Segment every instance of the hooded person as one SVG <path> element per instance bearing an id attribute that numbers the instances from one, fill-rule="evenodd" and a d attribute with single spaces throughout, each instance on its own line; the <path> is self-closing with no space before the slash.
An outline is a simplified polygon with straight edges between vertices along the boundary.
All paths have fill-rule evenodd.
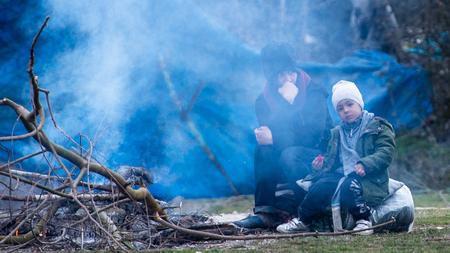
<path id="1" fill-rule="evenodd" d="M 285 221 L 287 217 L 291 217 L 296 214 L 297 207 L 305 194 L 303 190 L 296 185 L 295 181 L 300 179 L 309 174 L 312 160 L 325 149 L 329 131 L 331 127 L 331 120 L 326 103 L 328 95 L 322 86 L 314 82 L 309 75 L 296 65 L 292 47 L 284 43 L 273 43 L 264 47 L 261 51 L 261 62 L 266 81 L 263 91 L 255 101 L 255 110 L 259 126 L 254 131 L 257 144 L 254 157 L 255 193 L 254 214 L 242 220 L 233 222 L 235 226 L 247 228 L 273 228 Z"/>
<path id="2" fill-rule="evenodd" d="M 315 218 L 322 217 L 332 208 L 333 226 L 336 232 L 342 229 L 340 206 L 344 207 L 356 223 L 354 230 L 368 229 L 357 233 L 367 236 L 374 231 L 369 229 L 373 224 L 370 219 L 371 209 L 378 206 L 388 194 L 388 168 L 393 158 L 395 148 L 394 133 L 392 126 L 384 119 L 364 110 L 364 102 L 361 94 L 355 83 L 345 80 L 341 80 L 332 87 L 332 103 L 341 121 L 339 125 L 332 129 L 325 159 L 315 158 L 312 164 L 314 169 L 320 172 L 314 182 L 309 188 L 308 192 L 298 208 L 298 217 L 278 226 L 277 231 L 284 233 L 293 233 L 307 231 Z"/>

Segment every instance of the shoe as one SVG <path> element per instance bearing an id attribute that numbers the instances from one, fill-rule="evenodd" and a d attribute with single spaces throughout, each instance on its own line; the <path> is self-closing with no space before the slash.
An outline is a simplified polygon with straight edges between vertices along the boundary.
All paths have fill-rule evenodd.
<path id="1" fill-rule="evenodd" d="M 356 225 L 353 229 L 353 231 L 370 228 L 372 227 L 372 222 L 368 220 L 361 220 L 363 219 L 356 221 Z M 375 232 L 371 229 L 372 230 L 366 230 L 359 232 L 358 232 L 354 234 L 363 235 L 370 235 L 374 233 Z"/>
<path id="2" fill-rule="evenodd" d="M 276 230 L 281 233 L 292 233 L 309 231 L 309 226 L 305 224 L 297 218 L 293 218 L 288 222 L 277 226 Z"/>
<path id="3" fill-rule="evenodd" d="M 259 228 L 267 228 L 269 227 L 263 220 L 259 215 L 249 215 L 248 217 L 238 221 L 233 222 L 230 224 L 238 228 L 254 229 Z"/>

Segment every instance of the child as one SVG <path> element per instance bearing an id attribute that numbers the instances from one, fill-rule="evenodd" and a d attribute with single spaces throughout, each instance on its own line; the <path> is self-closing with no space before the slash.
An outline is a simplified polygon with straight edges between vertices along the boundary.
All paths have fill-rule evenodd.
<path id="1" fill-rule="evenodd" d="M 300 205 L 298 210 L 299 216 L 277 227 L 278 232 L 289 233 L 307 231 L 313 219 L 322 215 L 328 210 L 334 193 L 339 184 L 340 194 L 340 204 L 346 208 L 356 222 L 355 230 L 370 228 L 372 224 L 370 220 L 370 209 L 380 204 L 388 194 L 388 167 L 392 160 L 395 147 L 393 127 L 387 121 L 364 110 L 364 103 L 360 92 L 356 85 L 352 82 L 341 80 L 333 86 L 332 103 L 342 122 L 336 127 L 331 130 L 331 135 L 324 161 L 320 156 L 315 158 L 312 164 L 314 168 L 321 171 L 320 175 L 310 188 L 305 198 Z M 360 231 L 360 234 L 372 234 L 373 230 Z"/>

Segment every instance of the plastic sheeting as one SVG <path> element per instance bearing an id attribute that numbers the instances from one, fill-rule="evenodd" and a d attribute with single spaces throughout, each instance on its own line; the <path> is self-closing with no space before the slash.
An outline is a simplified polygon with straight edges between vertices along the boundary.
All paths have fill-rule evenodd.
<path id="1" fill-rule="evenodd" d="M 371 210 L 371 220 L 373 225 L 377 225 L 388 221 L 395 217 L 395 222 L 379 228 L 379 231 L 406 232 L 412 232 L 415 217 L 414 204 L 413 198 L 410 189 L 403 183 L 389 178 L 389 195 L 384 200 L 382 204 Z M 355 226 L 355 222 L 349 214 L 345 213 L 344 228 L 351 229 Z"/>
<path id="2" fill-rule="evenodd" d="M 396 129 L 403 128 L 411 128 L 420 126 L 426 117 L 432 112 L 431 97 L 431 87 L 425 75 L 425 71 L 418 66 L 406 66 L 399 63 L 390 55 L 379 51 L 367 50 L 358 50 L 351 55 L 334 64 L 306 64 L 302 67 L 309 73 L 312 74 L 316 81 L 324 85 L 331 94 L 331 88 L 333 84 L 342 79 L 353 81 L 357 84 L 363 96 L 367 110 L 385 118 L 391 122 Z M 337 122 L 337 116 L 334 112 L 330 100 L 329 108 Z"/>
<path id="3" fill-rule="evenodd" d="M 414 210 L 414 203 L 410 189 L 406 185 L 401 182 L 391 179 L 389 181 L 389 196 L 385 199 L 383 203 L 372 211 L 372 215 L 371 217 L 374 225 L 383 223 L 389 220 L 393 217 L 396 222 L 388 225 L 381 229 L 398 232 L 411 232 L 413 227 L 414 219 L 415 215 Z"/>

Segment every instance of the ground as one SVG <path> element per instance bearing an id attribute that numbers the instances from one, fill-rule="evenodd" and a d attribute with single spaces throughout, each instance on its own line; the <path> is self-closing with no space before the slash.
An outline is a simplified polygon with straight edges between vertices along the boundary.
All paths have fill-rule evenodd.
<path id="1" fill-rule="evenodd" d="M 174 249 L 159 249 L 165 252 L 359 252 L 363 251 L 368 252 L 450 252 L 450 205 L 450 192 L 429 192 L 425 193 L 415 194 L 416 216 L 414 228 L 411 233 L 400 233 L 378 234 L 370 236 L 357 236 L 353 235 L 330 237 L 283 239 L 278 240 L 207 242 L 187 244 Z M 191 200 L 175 199 L 174 203 L 178 204 L 182 201 L 181 213 L 189 213 L 208 214 L 218 221 L 228 221 L 244 217 L 251 212 L 253 200 L 252 195 L 217 199 L 203 199 Z"/>

